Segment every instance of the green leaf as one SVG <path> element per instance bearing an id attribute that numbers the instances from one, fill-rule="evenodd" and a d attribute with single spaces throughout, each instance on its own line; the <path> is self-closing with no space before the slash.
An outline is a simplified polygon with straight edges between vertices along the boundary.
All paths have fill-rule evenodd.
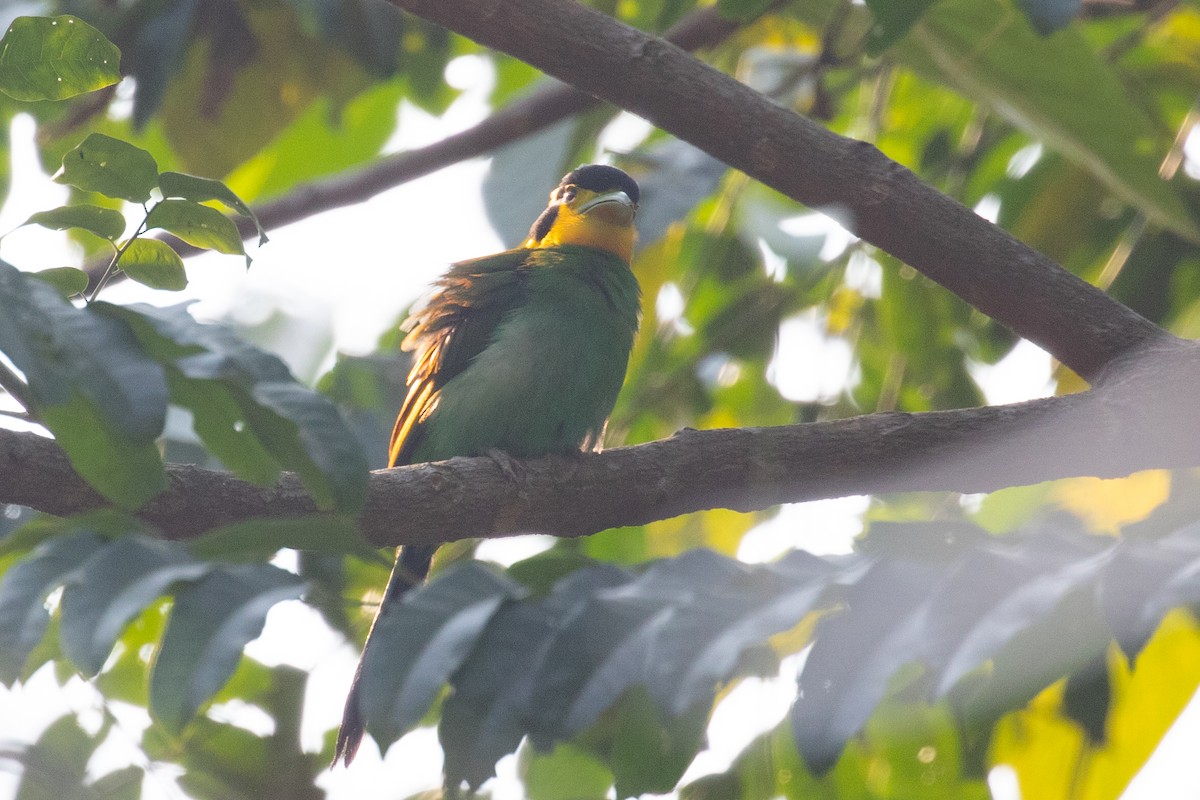
<path id="1" fill-rule="evenodd" d="M 242 479 L 263 487 L 273 486 L 282 472 L 281 464 L 259 438 L 255 429 L 248 425 L 242 405 L 234 396 L 229 387 L 219 380 L 188 379 L 175 367 L 167 371 L 172 401 L 193 414 L 193 430 L 213 456 Z"/>
<path id="2" fill-rule="evenodd" d="M 664 719 L 660 710 L 644 690 L 639 687 L 627 692 L 617 708 L 614 722 L 613 747 L 610 757 L 618 797 L 633 797 L 648 794 L 665 794 L 672 790 L 702 746 L 711 703 L 705 703 L 676 718 Z"/>
<path id="3" fill-rule="evenodd" d="M 799 679 L 800 691 L 791 713 L 794 734 L 798 748 L 810 769 L 819 775 L 828 771 L 840 756 L 847 740 L 859 731 L 886 692 L 889 678 L 900 666 L 918 657 L 914 642 L 924 631 L 922 602 L 939 577 L 938 571 L 923 563 L 888 560 L 877 564 L 851 587 L 843 612 L 824 619 Z M 858 653 L 866 651 L 867 657 L 860 659 Z"/>
<path id="4" fill-rule="evenodd" d="M 984 0 L 944 0 L 927 13 L 908 39 L 896 48 L 896 56 L 923 73 L 958 88 L 963 94 L 988 106 L 1020 128 L 1083 165 L 1130 205 L 1144 212 L 1153 221 L 1194 242 L 1200 241 L 1200 229 L 1187 211 L 1174 187 L 1157 176 L 1159 163 L 1168 146 L 1155 122 L 1131 99 L 1114 68 L 1097 53 L 1082 30 L 1065 28 L 1050 38 L 1040 38 L 1010 6 Z"/>
<path id="5" fill-rule="evenodd" d="M 164 198 L 180 198 L 197 203 L 217 200 L 241 215 L 251 218 L 259 233 L 259 245 L 267 244 L 268 238 L 257 217 L 247 204 L 243 201 L 221 181 L 177 172 L 164 172 L 159 177 L 159 184 Z"/>
<path id="6" fill-rule="evenodd" d="M 179 291 L 187 287 L 188 282 L 183 260 L 166 242 L 154 239 L 138 238 L 128 243 L 116 264 L 129 278 L 152 288 L 174 291 Z"/>
<path id="7" fill-rule="evenodd" d="M 747 22 L 756 18 L 767 11 L 774 4 L 773 0 L 718 0 L 717 7 L 722 16 L 732 19 Z"/>
<path id="8" fill-rule="evenodd" d="M 99 672 L 118 638 L 128 622 L 176 582 L 197 580 L 212 568 L 210 564 L 195 561 L 181 545 L 140 537 L 129 536 L 120 539 L 96 552 L 77 572 L 67 584 L 62 597 L 62 619 L 60 637 L 64 654 L 87 676 L 93 676 Z"/>
<path id="9" fill-rule="evenodd" d="M 495 762 L 517 748 L 525 734 L 531 705 L 540 693 L 540 675 L 557 632 L 580 612 L 589 593 L 629 582 L 630 574 L 609 564 L 578 571 L 558 583 L 549 598 L 503 604 L 486 627 L 472 653 L 452 678 L 453 690 L 443 706 L 438 736 L 445 752 L 444 770 L 449 783 L 456 786 L 465 781 L 474 790 L 495 774 Z"/>
<path id="10" fill-rule="evenodd" d="M 117 83 L 120 79 L 120 51 L 95 28 L 75 16 L 64 15 L 53 17 L 17 17 L 0 40 L 0 91 L 20 101 L 61 100 Z"/>
<path id="11" fill-rule="evenodd" d="M 88 274 L 74 267 L 60 267 L 41 270 L 30 274 L 30 276 L 45 282 L 57 290 L 62 297 L 66 298 L 83 293 L 89 282 Z"/>
<path id="12" fill-rule="evenodd" d="M 113 428 L 110 418 L 102 415 L 97 406 L 81 394 L 76 392 L 69 402 L 41 408 L 42 420 L 53 433 L 70 460 L 73 468 L 98 491 L 119 507 L 132 510 L 139 508 L 166 488 L 168 483 L 160 452 L 154 441 L 142 442 L 131 439 Z"/>
<path id="13" fill-rule="evenodd" d="M 167 199 L 156 204 L 150 213 L 147 222 L 148 228 L 160 228 L 168 231 L 191 245 L 228 254 L 245 254 L 240 232 L 232 221 L 216 209 L 189 200 L 179 199 Z"/>
<path id="14" fill-rule="evenodd" d="M 196 712 L 233 674 L 245 645 L 261 633 L 267 612 L 278 602 L 299 597 L 305 584 L 294 575 L 271 565 L 245 564 L 218 568 L 178 594 L 150 676 L 150 711 L 171 733 L 179 733 Z"/>
<path id="15" fill-rule="evenodd" d="M 262 438 L 285 466 L 298 472 L 313 495 L 321 510 L 355 511 L 361 505 L 366 486 L 367 466 L 361 447 L 331 402 L 307 387 L 295 382 L 263 382 L 254 386 L 252 393 L 254 404 L 244 407 L 251 426 L 264 431 Z"/>
<path id="16" fill-rule="evenodd" d="M 909 31 L 936 0 L 867 0 L 867 4 L 875 21 L 869 31 L 867 41 L 867 53 L 873 56 L 880 55 Z"/>
<path id="17" fill-rule="evenodd" d="M 0 681 L 9 684 L 20 676 L 25 661 L 46 632 L 50 617 L 44 605 L 47 595 L 60 585 L 104 543 L 95 533 L 82 532 L 51 539 L 38 546 L 29 557 L 9 569 L 0 580 L 0 639 L 4 644 L 0 649 Z"/>
<path id="18" fill-rule="evenodd" d="M 142 767 L 131 765 L 107 774 L 95 780 L 88 788 L 90 795 L 98 800 L 138 800 L 142 795 L 142 782 L 145 776 L 145 771 Z"/>
<path id="19" fill-rule="evenodd" d="M 186 305 L 161 308 L 138 304 L 118 306 L 100 302 L 91 304 L 97 312 L 118 317 L 130 325 L 152 357 L 177 369 L 186 380 L 218 382 L 239 410 L 241 418 L 235 418 L 229 404 L 214 405 L 211 396 L 195 397 L 198 384 L 175 380 L 172 388 L 186 393 L 175 399 L 182 405 L 211 411 L 196 433 L 207 438 L 214 432 L 207 425 L 220 426 L 212 446 L 221 448 L 221 456 L 229 456 L 237 432 L 250 431 L 254 441 L 282 467 L 298 472 L 321 510 L 356 511 L 364 500 L 368 466 L 360 445 L 330 400 L 297 382 L 281 359 L 258 349 L 236 336 L 227 326 L 198 324 L 186 311 Z M 234 458 L 226 462 L 228 467 L 253 469 L 249 478 L 262 479 L 272 467 L 256 449 L 244 461 Z M 200 393 L 211 393 L 212 386 L 199 389 Z"/>
<path id="20" fill-rule="evenodd" d="M 613 784 L 612 772 L 593 755 L 582 749 L 568 744 L 561 744 L 547 755 L 528 747 L 521 751 L 519 762 L 519 772 L 529 800 L 603 800 L 608 797 Z"/>
<path id="21" fill-rule="evenodd" d="M 167 386 L 161 367 L 147 358 L 124 322 L 96 313 L 93 308 L 78 309 L 60 297 L 52 287 L 0 261 L 0 305 L 6 309 L 0 317 L 0 349 L 26 377 L 38 413 L 68 455 L 76 471 L 115 503 L 131 509 L 142 504 L 166 487 L 166 476 L 154 441 L 163 429 L 167 401 Z"/>
<path id="22" fill-rule="evenodd" d="M 520 587 L 479 562 L 472 562 L 446 571 L 438 579 L 407 594 L 396 607 L 379 617 L 374 627 L 371 642 L 363 657 L 360 705 L 366 719 L 367 727 L 382 749 L 419 722 L 443 686 L 464 661 L 493 614 L 505 599 L 520 596 Z"/>
<path id="23" fill-rule="evenodd" d="M 119 211 L 90 204 L 80 204 L 59 207 L 54 209 L 33 214 L 24 224 L 35 224 L 55 230 L 63 230 L 71 228 L 81 228 L 110 241 L 117 239 L 124 232 L 126 225 L 125 219 Z"/>
<path id="24" fill-rule="evenodd" d="M 74 714 L 69 714 L 54 721 L 23 754 L 24 769 L 14 800 L 60 800 L 67 798 L 95 797 L 83 787 L 88 763 L 104 735 L 90 736 L 83 730 Z"/>
<path id="25" fill-rule="evenodd" d="M 152 190 L 158 187 L 158 166 L 150 152 L 101 133 L 92 133 L 79 145 L 64 156 L 61 170 L 53 177 L 56 182 L 73 186 L 84 191 L 93 191 L 112 198 L 143 204 L 150 199 Z"/>

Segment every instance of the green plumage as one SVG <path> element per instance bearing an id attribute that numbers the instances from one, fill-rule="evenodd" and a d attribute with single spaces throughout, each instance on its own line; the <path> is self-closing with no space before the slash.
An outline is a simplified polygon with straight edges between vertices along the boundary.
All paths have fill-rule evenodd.
<path id="1" fill-rule="evenodd" d="M 620 390 L 640 316 L 640 289 L 627 261 L 599 247 L 560 244 L 548 247 L 525 247 L 454 265 L 439 282 L 432 299 L 404 324 L 409 333 L 403 346 L 415 353 L 407 398 L 399 413 L 390 450 L 390 463 L 395 466 L 460 456 L 479 456 L 497 449 L 519 458 L 596 448 Z M 590 212 L 576 193 L 620 190 L 623 210 L 607 213 L 626 216 L 629 246 L 638 187 L 629 177 L 611 167 L 583 167 L 565 177 L 550 207 L 566 218 L 568 202 L 580 205 L 579 215 Z M 350 763 L 364 734 L 366 716 L 360 700 L 363 665 L 386 666 L 386 654 L 370 655 L 370 634 L 349 694 L 334 758 Z M 402 547 L 374 624 L 395 607 L 405 592 L 426 576 L 435 547 Z M 557 217 L 550 215 L 547 231 Z"/>
<path id="2" fill-rule="evenodd" d="M 420 369 L 412 385 L 417 398 L 425 381 L 433 385 L 425 403 L 406 403 L 397 431 L 403 427 L 403 413 L 415 415 L 413 427 L 395 449 L 398 464 L 431 461 L 462 455 L 482 455 L 495 448 L 521 458 L 595 446 L 622 384 L 639 317 L 639 287 L 628 265 L 612 254 L 592 248 L 565 245 L 543 250 L 521 249 L 455 265 L 439 283 L 440 291 L 426 307 L 411 318 L 410 342 Z"/>

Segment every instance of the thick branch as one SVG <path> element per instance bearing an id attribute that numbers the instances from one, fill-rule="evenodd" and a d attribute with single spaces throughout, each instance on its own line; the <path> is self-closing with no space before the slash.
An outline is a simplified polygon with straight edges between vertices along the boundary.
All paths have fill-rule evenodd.
<path id="1" fill-rule="evenodd" d="M 382 192 L 465 160 L 480 156 L 546 128 L 571 116 L 601 105 L 600 101 L 567 85 L 557 84 L 540 89 L 498 110 L 477 125 L 427 146 L 383 157 L 363 168 L 297 186 L 278 198 L 255 206 L 255 212 L 264 228 L 271 230 L 325 211 L 366 201 Z M 714 8 L 703 8 L 688 14 L 663 35 L 685 51 L 713 47 L 729 36 L 739 25 L 719 16 Z M 206 252 L 168 235 L 162 236 L 183 258 Z M 257 228 L 246 218 L 235 218 L 244 241 L 257 237 Z M 109 262 L 105 261 L 87 265 L 91 291 Z"/>
<path id="2" fill-rule="evenodd" d="M 677 48 L 571 0 L 389 0 L 396 5 L 490 47 L 509 53 L 580 89 L 637 114 L 802 203 L 832 213 L 865 240 L 898 257 L 1020 335 L 1034 341 L 1089 381 L 1124 350 L 1169 336 L 1164 331 L 935 189 L 867 143 L 844 138 L 782 107 Z"/>
<path id="3" fill-rule="evenodd" d="M 1071 476 L 1116 477 L 1145 468 L 1174 468 L 1200 465 L 1200 414 L 1188 400 L 1200 389 L 1200 352 L 1192 342 L 1163 347 L 1091 392 L 1006 406 L 913 414 L 876 414 L 840 421 L 771 428 L 683 431 L 670 439 L 591 455 L 522 461 L 514 474 L 490 458 L 465 458 L 374 472 L 359 529 L 375 544 L 437 543 L 470 536 L 501 536 L 530 531 L 576 536 L 712 508 L 754 511 L 783 503 L 856 494 L 933 490 L 980 492 Z M 312 513 L 315 507 L 295 476 L 287 474 L 276 488 L 262 490 L 224 473 L 171 464 L 169 489 L 139 514 L 174 538 L 189 538 L 216 526 L 258 517 L 282 518 Z M 62 516 L 100 507 L 104 502 L 72 472 L 63 452 L 50 440 L 32 434 L 0 431 L 0 503 L 17 503 Z"/>

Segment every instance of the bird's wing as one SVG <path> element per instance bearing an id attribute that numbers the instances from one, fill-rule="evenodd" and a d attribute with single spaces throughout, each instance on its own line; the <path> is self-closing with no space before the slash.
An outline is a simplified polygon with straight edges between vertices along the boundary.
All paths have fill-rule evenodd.
<path id="1" fill-rule="evenodd" d="M 431 298 L 408 318 L 402 327 L 409 332 L 401 347 L 414 352 L 413 364 L 407 380 L 409 390 L 394 426 L 389 451 L 389 466 L 407 464 L 419 440 L 422 423 L 435 407 L 439 390 L 449 380 L 464 370 L 489 343 L 496 328 L 507 313 L 522 302 L 525 281 L 523 275 L 529 250 L 518 249 L 455 264 L 438 282 Z"/>

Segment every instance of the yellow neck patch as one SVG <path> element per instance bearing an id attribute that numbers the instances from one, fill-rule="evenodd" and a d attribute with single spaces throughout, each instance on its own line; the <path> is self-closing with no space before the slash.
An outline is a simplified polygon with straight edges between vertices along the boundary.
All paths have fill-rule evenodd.
<path id="1" fill-rule="evenodd" d="M 557 215 L 549 231 L 541 240 L 528 240 L 525 246 L 531 248 L 544 248 L 562 245 L 575 245 L 591 247 L 611 252 L 627 263 L 631 261 L 636 234 L 634 226 L 630 223 L 615 224 L 604 219 L 598 214 L 579 214 L 564 205 L 559 207 Z"/>

